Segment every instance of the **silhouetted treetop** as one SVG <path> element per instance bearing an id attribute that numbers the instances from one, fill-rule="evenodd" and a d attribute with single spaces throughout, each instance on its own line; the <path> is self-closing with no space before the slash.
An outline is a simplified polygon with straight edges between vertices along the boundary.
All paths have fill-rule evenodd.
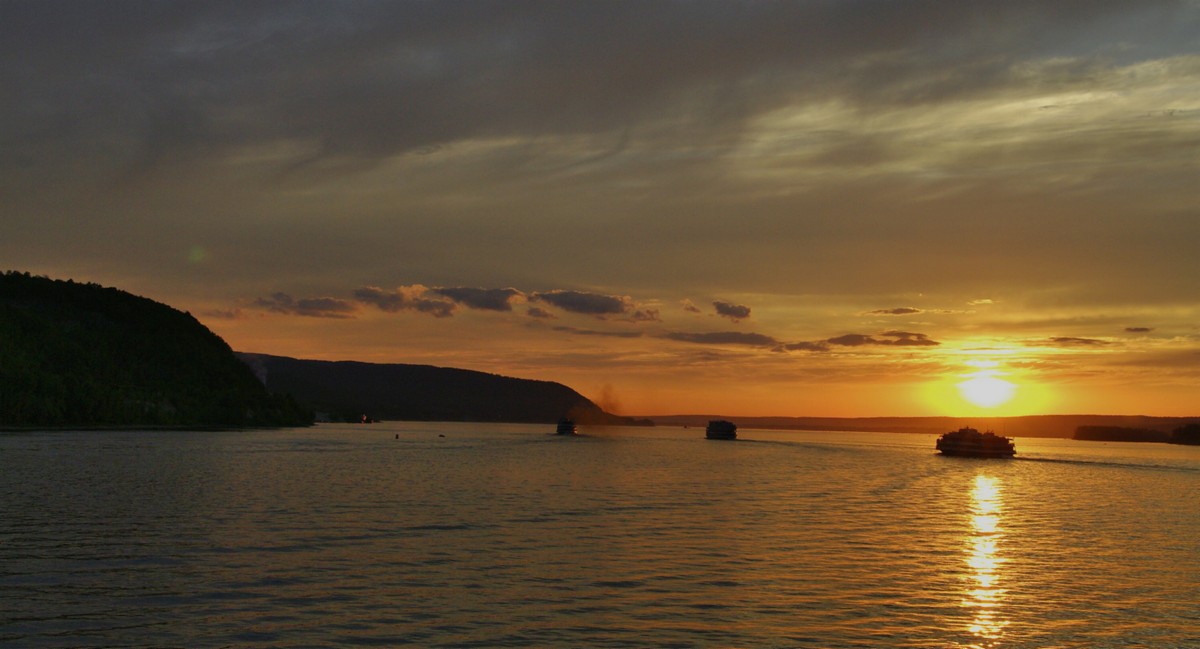
<path id="1" fill-rule="evenodd" d="M 185 312 L 114 288 L 46 278 L 12 271 L 0 275 L 0 426 L 39 427 L 86 426 L 209 426 L 298 425 L 311 423 L 311 418 L 289 398 L 271 395 L 222 339 Z"/>
<path id="2" fill-rule="evenodd" d="M 1200 424 L 1192 423 L 1175 429 L 1169 441 L 1176 444 L 1195 445 L 1200 445 Z"/>

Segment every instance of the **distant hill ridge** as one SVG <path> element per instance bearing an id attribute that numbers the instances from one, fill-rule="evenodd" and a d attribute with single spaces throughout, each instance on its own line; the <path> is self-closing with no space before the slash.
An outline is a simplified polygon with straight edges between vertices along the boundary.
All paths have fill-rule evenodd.
<path id="1" fill-rule="evenodd" d="M 289 393 L 305 404 L 338 420 L 358 420 L 365 414 L 368 418 L 421 421 L 461 421 L 551 423 L 568 416 L 580 424 L 633 425 L 650 423 L 608 413 L 574 390 L 558 383 L 509 377 L 469 370 L 410 364 L 380 364 L 351 361 L 309 360 L 255 353 L 239 352 L 239 357 L 250 366 L 271 391 Z"/>

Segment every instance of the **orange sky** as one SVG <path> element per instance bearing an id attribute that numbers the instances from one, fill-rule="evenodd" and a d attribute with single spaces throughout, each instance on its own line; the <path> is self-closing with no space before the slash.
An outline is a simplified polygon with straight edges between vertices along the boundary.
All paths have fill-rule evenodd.
<path id="1" fill-rule="evenodd" d="M 190 311 L 238 350 L 312 358 L 436 364 L 563 382 L 620 413 L 833 416 L 976 414 L 956 385 L 977 377 L 1010 383 L 1013 397 L 988 414 L 1081 413 L 1195 415 L 1200 380 L 1200 57 L 1194 52 L 1200 9 L 1193 1 L 900 3 L 866 0 L 842 3 L 437 3 L 289 4 L 149 3 L 134 16 L 108 3 L 82 3 L 63 13 L 51 3 L 0 3 L 0 261 L 6 268 L 115 286 Z"/>
<path id="2" fill-rule="evenodd" d="M 304 318 L 272 312 L 206 322 L 239 349 L 311 358 L 418 363 L 459 367 L 566 383 L 608 408 L 624 414 L 718 413 L 732 415 L 825 416 L 1014 415 L 1060 413 L 1144 414 L 1191 416 L 1196 389 L 1195 346 L 1186 336 L 1158 336 L 1116 328 L 1111 335 L 1090 338 L 1057 336 L 1065 325 L 1054 323 L 1039 331 L 1004 324 L 1002 303 L 967 305 L 958 313 L 881 315 L 862 311 L 826 314 L 825 331 L 863 331 L 869 334 L 820 338 L 810 323 L 791 328 L 776 323 L 771 342 L 761 343 L 773 304 L 752 307 L 750 317 L 734 322 L 710 309 L 696 313 L 677 305 L 656 304 L 657 320 L 642 322 L 557 311 L 552 319 L 531 319 L 520 306 L 508 312 L 457 309 L 455 315 L 438 318 L 412 311 L 393 313 L 358 310 L 353 318 Z M 968 399 L 969 381 L 983 378 L 983 390 L 975 399 L 1003 398 L 987 391 L 989 382 L 1012 391 L 1008 399 L 980 406 Z M 931 331 L 921 344 L 899 345 L 901 329 Z M 713 342 L 672 339 L 683 330 L 713 335 Z M 728 333 L 747 334 L 753 344 L 736 342 Z"/>

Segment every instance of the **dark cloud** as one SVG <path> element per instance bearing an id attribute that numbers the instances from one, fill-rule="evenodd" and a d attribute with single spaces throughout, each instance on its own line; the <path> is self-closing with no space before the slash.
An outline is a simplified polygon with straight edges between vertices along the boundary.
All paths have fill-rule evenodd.
<path id="1" fill-rule="evenodd" d="M 720 301 L 714 301 L 713 305 L 718 315 L 727 317 L 736 322 L 749 317 L 751 312 L 750 306 L 738 305 Z"/>
<path id="2" fill-rule="evenodd" d="M 357 158 L 375 160 L 473 138 L 606 133 L 655 115 L 707 125 L 694 132 L 714 134 L 816 93 L 834 93 L 858 103 L 922 104 L 960 96 L 976 96 L 1012 82 L 1008 52 L 1063 48 L 1071 40 L 1063 37 L 1128 12 L 1161 10 L 1179 3 L 1147 0 L 1111 1 L 902 3 L 862 0 L 853 2 L 674 3 L 542 2 L 240 3 L 8 2 L 0 28 L 4 69 L 4 87 L 19 90 L 0 102 L 9 124 L 27 125 L 22 144 L 71 137 L 102 147 L 120 137 L 146 159 L 285 140 L 314 143 L 308 160 Z"/>
<path id="3" fill-rule="evenodd" d="M 430 289 L 431 293 L 441 295 L 473 309 L 512 312 L 512 298 L 525 296 L 521 291 L 513 288 L 492 289 L 486 288 L 454 287 L 437 287 Z"/>
<path id="4" fill-rule="evenodd" d="M 742 332 L 715 332 L 703 333 L 669 332 L 661 337 L 672 340 L 692 343 L 714 345 L 739 345 L 761 347 L 775 347 L 779 345 L 778 341 L 771 337 L 763 334 Z"/>
<path id="5" fill-rule="evenodd" d="M 923 312 L 922 310 L 914 307 L 897 307 L 899 308 L 885 309 L 880 309 L 867 312 L 871 315 L 890 315 L 894 316 L 918 314 Z"/>
<path id="6" fill-rule="evenodd" d="M 694 313 L 698 314 L 702 311 L 690 300 L 685 299 L 681 301 L 681 305 L 683 310 L 690 313 Z"/>
<path id="7" fill-rule="evenodd" d="M 566 326 L 555 326 L 553 330 L 577 335 L 607 337 L 622 338 L 637 338 L 642 336 L 641 331 L 605 331 L 589 330 Z"/>
<path id="8" fill-rule="evenodd" d="M 545 292 L 536 292 L 531 295 L 531 299 L 545 302 L 569 312 L 592 315 L 599 317 L 624 314 L 632 308 L 632 302 L 629 297 L 607 295 L 569 290 L 556 290 Z"/>
<path id="9" fill-rule="evenodd" d="M 1073 337 L 1052 337 L 1043 341 L 1033 341 L 1026 344 L 1034 346 L 1048 345 L 1063 347 L 1090 347 L 1111 345 L 1109 341 L 1091 338 Z"/>
<path id="10" fill-rule="evenodd" d="M 861 334 L 847 334 L 837 337 L 828 339 L 826 342 L 830 344 L 842 346 L 858 346 L 872 344 L 878 344 L 878 341 L 870 336 Z"/>
<path id="11" fill-rule="evenodd" d="M 373 305 L 386 312 L 396 312 L 404 310 L 412 310 L 433 315 L 438 318 L 452 316 L 456 305 L 450 301 L 430 299 L 423 296 L 429 291 L 421 285 L 405 286 L 389 291 L 376 287 L 364 287 L 355 291 L 354 296 L 359 302 Z"/>
<path id="12" fill-rule="evenodd" d="M 815 352 L 828 351 L 828 345 L 823 342 L 799 342 L 782 345 L 782 349 L 789 351 L 813 351 Z"/>
<path id="13" fill-rule="evenodd" d="M 888 331 L 879 335 L 886 337 L 893 338 L 893 340 L 887 341 L 882 341 L 881 344 L 900 346 L 935 346 L 940 344 L 939 342 L 929 339 L 926 334 L 900 331 Z"/>
<path id="14" fill-rule="evenodd" d="M 353 316 L 357 309 L 356 305 L 348 301 L 330 297 L 306 298 L 296 299 L 286 293 L 278 292 L 266 298 L 259 298 L 254 302 L 254 306 L 278 313 L 311 317 L 338 318 L 348 318 Z"/>
<path id="15" fill-rule="evenodd" d="M 890 331 L 878 334 L 879 337 L 861 334 L 848 334 L 826 340 L 829 344 L 841 346 L 862 346 L 869 345 L 892 346 L 935 346 L 941 343 L 930 339 L 926 334 L 898 331 Z"/>
<path id="16" fill-rule="evenodd" d="M 1130 327 L 1125 327 L 1124 331 L 1128 333 L 1148 333 L 1154 331 L 1154 327 L 1132 326 Z"/>
<path id="17" fill-rule="evenodd" d="M 614 316 L 626 316 L 620 319 L 632 322 L 656 322 L 661 320 L 659 310 L 649 308 L 635 309 L 633 301 L 628 297 L 564 290 L 527 294 L 515 288 L 444 287 L 426 287 L 418 283 L 389 290 L 373 287 L 364 287 L 354 291 L 353 295 L 356 302 L 372 305 L 386 312 L 413 311 L 428 313 L 437 317 L 447 317 L 453 315 L 458 304 L 473 309 L 500 312 L 512 312 L 514 302 L 528 299 L 547 303 L 569 312 L 591 315 L 604 319 Z M 554 313 L 532 304 L 526 311 L 527 316 L 538 319 L 554 319 Z M 281 301 L 270 305 L 276 309 L 293 308 Z"/>
<path id="18" fill-rule="evenodd" d="M 630 315 L 630 320 L 636 322 L 656 322 L 661 321 L 659 309 L 635 309 Z"/>

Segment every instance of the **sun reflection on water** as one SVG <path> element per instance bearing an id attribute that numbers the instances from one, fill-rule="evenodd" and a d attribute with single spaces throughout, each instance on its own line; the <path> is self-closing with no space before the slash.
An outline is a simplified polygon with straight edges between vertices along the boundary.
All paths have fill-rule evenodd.
<path id="1" fill-rule="evenodd" d="M 999 479 L 980 474 L 976 476 L 975 483 L 971 493 L 972 501 L 971 523 L 972 533 L 968 543 L 967 564 L 971 570 L 970 579 L 974 582 L 967 592 L 963 605 L 972 609 L 974 613 L 968 629 L 979 641 L 978 647 L 989 648 L 998 647 L 1008 621 L 1003 616 L 1002 605 L 1005 591 L 1001 586 L 1001 569 L 1004 561 L 998 550 L 1003 537 L 1001 522 L 1002 499 Z"/>

